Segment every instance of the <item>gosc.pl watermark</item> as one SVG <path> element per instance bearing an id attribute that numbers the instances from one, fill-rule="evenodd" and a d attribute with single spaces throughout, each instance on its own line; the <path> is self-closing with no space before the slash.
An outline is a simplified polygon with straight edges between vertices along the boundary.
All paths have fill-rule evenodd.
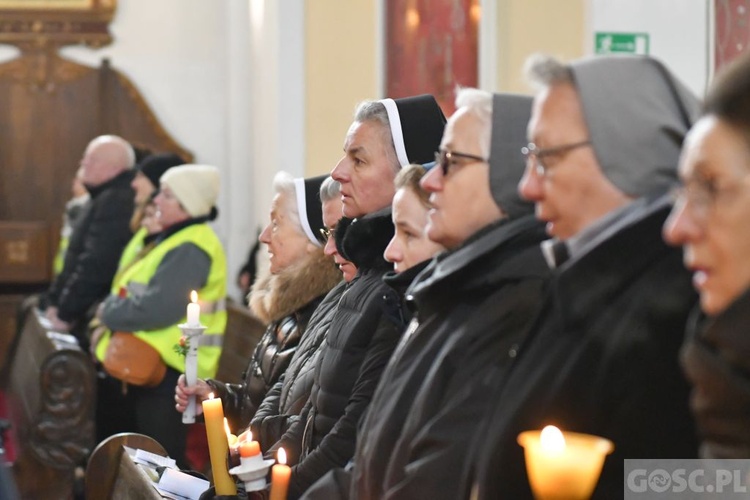
<path id="1" fill-rule="evenodd" d="M 637 499 L 705 499 L 709 498 L 744 499 L 750 498 L 750 460 L 711 460 L 707 459 L 683 460 L 653 459 L 649 460 L 625 460 L 624 469 L 624 500 Z"/>

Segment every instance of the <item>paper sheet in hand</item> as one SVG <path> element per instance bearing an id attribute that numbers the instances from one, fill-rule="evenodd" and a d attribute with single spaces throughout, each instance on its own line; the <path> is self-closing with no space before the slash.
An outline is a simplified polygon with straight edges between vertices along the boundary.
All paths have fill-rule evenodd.
<path id="1" fill-rule="evenodd" d="M 141 449 L 137 449 L 133 458 L 134 462 L 153 467 L 156 466 L 164 466 L 172 469 L 176 467 L 176 463 L 174 459 L 155 454 Z"/>
<path id="2" fill-rule="evenodd" d="M 166 469 L 160 478 L 157 489 L 161 492 L 171 493 L 179 498 L 184 498 L 192 500 L 198 500 L 201 494 L 210 487 L 210 482 L 185 473 L 172 469 Z"/>

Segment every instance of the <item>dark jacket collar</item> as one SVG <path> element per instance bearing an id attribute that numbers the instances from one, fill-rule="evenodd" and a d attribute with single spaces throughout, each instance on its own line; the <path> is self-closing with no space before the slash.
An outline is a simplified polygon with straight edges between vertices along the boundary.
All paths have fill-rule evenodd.
<path id="1" fill-rule="evenodd" d="M 131 183 L 135 173 L 129 169 L 122 172 L 108 181 L 105 182 L 96 186 L 92 186 L 86 185 L 86 189 L 89 193 L 92 199 L 95 198 L 103 192 L 110 188 L 128 185 Z"/>
<path id="2" fill-rule="evenodd" d="M 541 277 L 548 277 L 549 271 L 538 245 L 545 238 L 544 225 L 531 216 L 525 216 L 511 221 L 501 220 L 494 223 L 481 230 L 456 249 L 436 257 L 416 279 L 407 291 L 407 295 L 419 296 L 428 294 L 435 290 L 452 289 L 454 293 L 462 290 L 489 287 L 501 280 L 536 276 Z M 534 247 L 539 265 L 528 265 L 528 259 L 533 258 L 530 254 L 522 253 L 522 249 Z"/>
<path id="3" fill-rule="evenodd" d="M 750 353 L 750 336 L 748 332 L 750 325 L 750 288 L 732 303 L 724 312 L 712 317 L 708 317 L 697 311 L 695 325 L 700 333 L 701 340 L 719 350 L 729 359 L 740 358 L 733 362 L 733 366 L 747 366 Z"/>
<path id="4" fill-rule="evenodd" d="M 395 271 L 390 271 L 383 276 L 383 281 L 397 292 L 401 296 L 403 296 L 408 288 L 417 276 L 430 264 L 431 260 L 427 259 L 400 273 L 396 273 Z"/>
<path id="5" fill-rule="evenodd" d="M 204 223 L 209 220 L 209 216 L 201 216 L 203 217 L 191 218 L 175 224 L 165 229 L 156 236 L 155 240 L 157 244 L 163 241 L 172 235 L 183 229 L 192 225 Z"/>
<path id="6" fill-rule="evenodd" d="M 604 308 L 621 290 L 625 282 L 623 278 L 640 276 L 646 268 L 654 262 L 670 253 L 679 253 L 679 249 L 667 246 L 662 237 L 662 226 L 672 207 L 666 196 L 632 203 L 628 208 L 629 213 L 624 225 L 608 238 L 587 249 L 581 255 L 568 261 L 556 271 L 555 283 L 554 287 L 561 303 L 561 312 L 567 325 L 585 321 L 590 312 Z"/>
<path id="7" fill-rule="evenodd" d="M 342 255 L 356 266 L 360 272 L 371 269 L 384 272 L 392 269 L 392 264 L 386 261 L 383 256 L 384 252 L 394 233 L 394 228 L 392 220 L 390 207 L 389 207 L 353 220 L 345 219 L 340 220 L 337 226 L 336 233 L 337 246 Z"/>

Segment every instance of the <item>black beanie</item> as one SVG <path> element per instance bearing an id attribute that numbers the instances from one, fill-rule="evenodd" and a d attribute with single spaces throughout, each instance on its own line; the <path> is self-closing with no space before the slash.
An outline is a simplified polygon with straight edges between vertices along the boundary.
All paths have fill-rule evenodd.
<path id="1" fill-rule="evenodd" d="M 383 99 L 379 101 L 385 106 L 389 118 L 391 134 L 399 163 L 402 167 L 412 163 L 425 165 L 434 161 L 434 153 L 438 150 L 442 137 L 446 121 L 444 114 L 433 96 L 428 94 L 397 99 Z"/>
<path id="2" fill-rule="evenodd" d="M 323 222 L 322 209 L 322 203 L 320 197 L 320 188 L 323 182 L 328 176 L 327 174 L 310 178 L 298 178 L 294 179 L 296 198 L 300 221 L 300 223 L 306 235 L 310 241 L 321 248 L 326 242 L 321 230 L 326 228 Z"/>
<path id="3" fill-rule="evenodd" d="M 185 164 L 185 161 L 179 155 L 172 153 L 163 153 L 148 156 L 137 165 L 136 169 L 145 175 L 154 186 L 159 190 L 161 176 L 170 168 Z"/>

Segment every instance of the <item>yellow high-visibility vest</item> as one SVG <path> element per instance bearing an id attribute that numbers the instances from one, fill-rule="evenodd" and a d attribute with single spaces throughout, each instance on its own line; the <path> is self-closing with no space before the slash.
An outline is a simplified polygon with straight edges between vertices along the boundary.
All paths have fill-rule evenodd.
<path id="1" fill-rule="evenodd" d="M 119 293 L 122 289 L 127 296 L 135 296 L 144 292 L 149 282 L 156 272 L 162 260 L 168 252 L 185 243 L 193 243 L 207 253 L 211 260 L 211 266 L 206 285 L 198 291 L 201 314 L 200 318 L 202 325 L 207 328 L 199 340 L 198 359 L 198 377 L 209 378 L 215 375 L 221 350 L 221 345 L 227 320 L 226 305 L 226 259 L 222 244 L 212 229 L 206 223 L 191 225 L 171 235 L 152 249 L 146 256 L 131 265 L 113 285 L 113 293 Z M 183 334 L 177 325 L 186 321 L 184 316 L 178 323 L 165 328 L 132 332 L 137 336 L 151 345 L 158 351 L 166 364 L 180 372 L 184 372 L 185 364 L 183 356 L 175 352 L 174 348 Z M 106 333 L 97 346 L 96 353 L 98 359 L 103 360 L 110 337 L 110 333 Z M 185 303 L 189 302 L 189 298 L 185 296 Z"/>

